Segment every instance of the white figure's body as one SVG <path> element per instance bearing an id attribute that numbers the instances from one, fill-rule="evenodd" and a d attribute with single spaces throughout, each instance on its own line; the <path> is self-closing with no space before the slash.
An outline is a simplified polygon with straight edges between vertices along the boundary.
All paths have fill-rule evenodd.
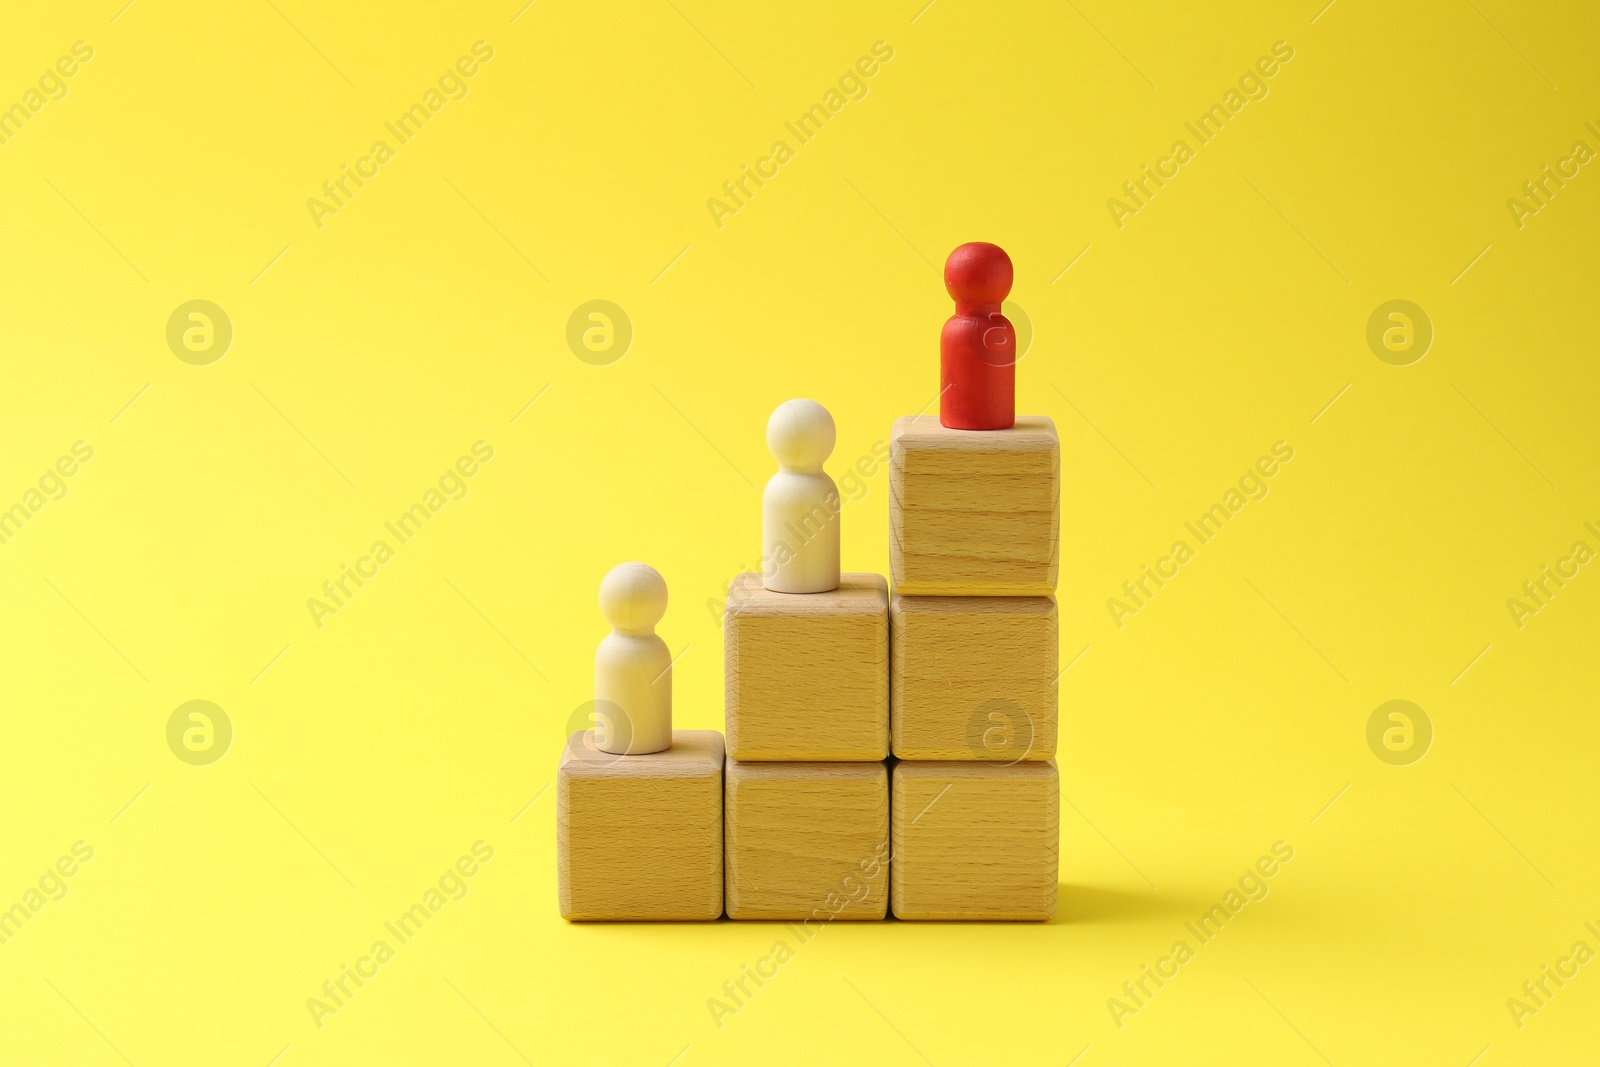
<path id="1" fill-rule="evenodd" d="M 837 432 L 831 415 L 818 402 L 797 398 L 777 406 L 767 424 L 767 442 L 781 469 L 766 484 L 762 500 L 763 584 L 769 590 L 788 593 L 819 593 L 840 587 L 840 497 L 834 481 L 822 468 L 834 447 Z"/>
<path id="2" fill-rule="evenodd" d="M 596 748 L 610 754 L 641 754 L 664 751 L 672 746 L 671 656 L 665 643 L 653 630 L 666 611 L 668 593 L 663 577 L 653 568 L 643 563 L 624 563 L 612 569 L 601 582 L 599 597 L 601 609 L 613 631 L 601 640 L 595 658 Z"/>

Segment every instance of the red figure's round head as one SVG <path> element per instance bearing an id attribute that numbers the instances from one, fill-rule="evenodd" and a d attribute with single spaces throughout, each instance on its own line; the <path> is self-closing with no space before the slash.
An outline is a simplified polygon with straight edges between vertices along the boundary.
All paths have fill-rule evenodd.
<path id="1" fill-rule="evenodd" d="M 959 246 L 948 257 L 944 270 L 945 285 L 950 296 L 960 305 L 1000 304 L 1008 295 L 1013 285 L 1013 266 L 1006 252 L 997 245 L 984 242 L 971 242 Z"/>

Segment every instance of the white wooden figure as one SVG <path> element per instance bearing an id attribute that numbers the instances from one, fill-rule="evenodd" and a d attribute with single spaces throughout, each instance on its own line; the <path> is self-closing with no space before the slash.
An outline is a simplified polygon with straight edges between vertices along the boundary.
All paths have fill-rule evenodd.
<path id="1" fill-rule="evenodd" d="M 602 581 L 599 593 L 600 608 L 614 630 L 601 640 L 595 657 L 596 747 L 605 753 L 630 755 L 659 752 L 672 747 L 672 702 L 671 657 L 664 641 L 653 631 L 668 606 L 668 591 L 663 577 L 651 566 L 631 561 L 614 567 Z"/>
<path id="2" fill-rule="evenodd" d="M 830 456 L 836 441 L 835 423 L 825 407 L 809 399 L 792 399 L 776 407 L 767 424 L 767 442 L 781 469 L 768 480 L 763 496 L 763 585 L 769 590 L 787 593 L 815 593 L 836 590 L 840 583 L 840 498 L 834 481 L 823 469 L 823 462 Z"/>

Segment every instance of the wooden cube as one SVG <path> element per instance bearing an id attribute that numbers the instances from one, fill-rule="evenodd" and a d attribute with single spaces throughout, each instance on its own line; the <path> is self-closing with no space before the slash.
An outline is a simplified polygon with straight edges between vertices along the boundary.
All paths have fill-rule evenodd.
<path id="1" fill-rule="evenodd" d="M 1059 778 L 1054 760 L 1005 766 L 980 762 L 897 763 L 893 773 L 893 851 L 891 904 L 895 917 L 907 920 L 1048 920 L 1054 916 L 1057 896 L 1059 811 Z"/>
<path id="2" fill-rule="evenodd" d="M 741 761 L 881 761 L 888 755 L 888 592 L 886 580 L 878 574 L 843 574 L 837 591 L 811 594 L 790 594 L 765 590 L 757 573 L 739 574 L 730 587 L 725 618 L 725 703 L 729 758 Z"/>
<path id="3" fill-rule="evenodd" d="M 598 751 L 590 729 L 571 736 L 559 765 L 557 803 L 558 886 L 560 914 L 567 920 L 714 920 L 722 916 L 723 779 L 724 743 L 717 731 L 674 730 L 672 747 L 659 753 L 619 756 Z"/>
<path id="4" fill-rule="evenodd" d="M 986 760 L 1004 763 L 1051 759 L 1056 753 L 1058 729 L 1058 612 L 1054 597 L 916 597 L 896 595 L 891 602 L 891 736 L 894 755 L 908 760 Z"/>
<path id="5" fill-rule="evenodd" d="M 884 763 L 741 762 L 729 759 L 726 765 L 726 839 L 725 862 L 726 911 L 732 919 L 800 920 L 809 918 L 884 919 L 889 891 L 889 777 Z"/>
<path id="6" fill-rule="evenodd" d="M 1019 416 L 1013 428 L 994 432 L 943 428 L 936 415 L 906 416 L 895 421 L 891 436 L 891 574 L 896 592 L 907 595 L 1014 596 L 1048 595 L 1055 591 L 1058 573 L 1059 511 L 1059 442 L 1053 422 L 1045 416 Z"/>

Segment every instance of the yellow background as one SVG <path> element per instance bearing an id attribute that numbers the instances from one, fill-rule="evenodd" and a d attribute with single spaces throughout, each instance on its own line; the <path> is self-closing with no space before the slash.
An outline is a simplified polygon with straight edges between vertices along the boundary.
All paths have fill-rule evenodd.
<path id="1" fill-rule="evenodd" d="M 1573 1062 L 1598 1041 L 1600 965 L 1590 964 L 1519 1029 L 1505 1003 L 1600 921 L 1595 704 L 1600 574 L 1592 563 L 1519 630 L 1505 602 L 1599 523 L 1594 315 L 1600 176 L 1591 163 L 1519 230 L 1505 202 L 1600 124 L 1593 5 L 1472 2 L 1194 5 L 833 3 L 776 8 L 700 1 L 371 4 L 107 2 L 12 6 L 0 42 L 0 103 L 18 100 L 79 39 L 95 54 L 0 151 L 0 505 L 10 506 L 80 439 L 95 455 L 1 550 L 0 906 L 11 906 L 81 839 L 95 854 L 0 952 L 0 1058 L 9 1063 L 1048 1063 L 1523 1064 Z M 651 561 L 669 580 L 678 726 L 721 728 L 721 633 L 706 603 L 756 557 L 766 414 L 792 395 L 823 401 L 838 422 L 837 472 L 934 396 L 944 254 L 974 238 L 1006 246 L 1035 339 L 1018 372 L 1018 411 L 1053 416 L 1062 436 L 1062 881 L 1058 919 L 1046 926 L 830 926 L 719 1030 L 705 1003 L 785 933 L 772 924 L 566 926 L 556 914 L 552 778 L 568 718 L 590 695 L 599 577 L 623 559 Z M 1280 439 L 1296 457 L 1155 599 L 1118 629 L 1105 604 Z M 1106 1003 L 1280 839 L 1296 855 L 1224 932 L 1119 1029 Z M 427 928 L 319 1030 L 305 1004 L 479 839 L 495 854 Z M 480 439 L 495 457 L 344 609 L 317 628 L 305 604 Z M 894 59 L 736 215 L 715 226 L 705 203 L 881 39 Z M 479 39 L 495 50 L 467 87 L 320 229 L 305 206 Z M 1295 58 L 1120 230 L 1105 204 L 1281 40 Z M 1391 298 L 1417 302 L 1436 330 L 1426 358 L 1403 368 L 1379 361 L 1364 339 L 1369 314 Z M 166 747 L 167 718 L 191 698 L 223 707 L 236 734 L 219 763 L 190 767 Z M 1419 704 L 1436 733 L 1421 762 L 1391 767 L 1366 746 L 1368 716 L 1391 698 Z M 591 298 L 625 308 L 635 339 L 620 362 L 590 366 L 566 346 L 567 317 Z M 235 339 L 220 362 L 190 366 L 164 340 L 172 310 L 196 298 L 225 308 Z M 887 473 L 844 511 L 846 569 L 887 571 Z"/>

